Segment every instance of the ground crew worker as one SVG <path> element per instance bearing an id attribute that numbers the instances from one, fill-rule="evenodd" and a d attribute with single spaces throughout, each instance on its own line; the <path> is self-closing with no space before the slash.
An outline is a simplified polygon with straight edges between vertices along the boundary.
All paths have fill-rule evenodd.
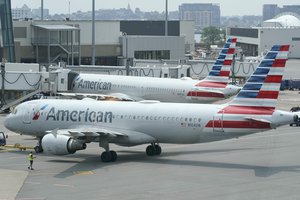
<path id="1" fill-rule="evenodd" d="M 33 155 L 32 151 L 31 151 L 28 156 L 28 160 L 30 161 L 30 166 L 29 164 L 28 169 L 33 170 L 34 170 L 32 167 L 33 163 L 33 159 L 37 157 L 33 156 Z"/>

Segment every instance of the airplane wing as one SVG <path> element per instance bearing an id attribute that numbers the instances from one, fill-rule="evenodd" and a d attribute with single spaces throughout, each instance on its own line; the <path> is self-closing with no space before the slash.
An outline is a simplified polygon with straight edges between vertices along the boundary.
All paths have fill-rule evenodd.
<path id="1" fill-rule="evenodd" d="M 148 143 L 156 142 L 158 140 L 157 139 L 147 134 L 141 132 L 122 129 L 108 128 L 103 129 L 103 128 L 92 127 L 88 127 L 84 126 L 85 127 L 80 127 L 72 129 L 57 129 L 49 131 L 47 131 L 47 133 L 51 133 L 55 135 L 64 135 L 69 136 L 75 139 L 81 139 L 81 140 L 87 137 L 88 137 L 93 141 L 98 141 L 99 138 L 104 138 L 109 140 L 109 142 L 114 143 L 121 145 L 127 146 L 131 146 Z"/>
<path id="2" fill-rule="evenodd" d="M 101 94 L 83 93 L 57 93 L 63 96 L 70 97 L 78 99 L 91 98 L 98 100 L 107 100 L 124 101 L 136 101 L 143 100 L 135 97 L 132 97 L 122 93 L 117 93 L 105 94 Z"/>

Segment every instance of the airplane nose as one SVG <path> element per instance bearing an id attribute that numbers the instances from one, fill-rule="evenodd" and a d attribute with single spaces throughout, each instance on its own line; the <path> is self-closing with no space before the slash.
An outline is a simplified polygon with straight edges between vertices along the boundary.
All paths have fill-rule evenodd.
<path id="1" fill-rule="evenodd" d="M 5 117 L 4 121 L 4 125 L 7 129 L 12 130 L 13 125 L 12 124 L 12 120 L 10 115 L 9 115 Z"/>

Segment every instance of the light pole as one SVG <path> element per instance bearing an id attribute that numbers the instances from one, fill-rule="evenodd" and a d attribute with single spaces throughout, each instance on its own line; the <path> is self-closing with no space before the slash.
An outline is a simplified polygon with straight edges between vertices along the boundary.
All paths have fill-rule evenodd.
<path id="1" fill-rule="evenodd" d="M 168 0 L 166 0 L 165 16 L 165 36 L 168 36 Z"/>
<path id="2" fill-rule="evenodd" d="M 41 20 L 45 19 L 44 18 L 43 14 L 44 16 L 43 12 L 44 8 L 43 10 L 44 6 L 43 3 L 44 5 L 43 0 L 41 0 Z"/>
<path id="3" fill-rule="evenodd" d="M 126 65 L 126 74 L 128 77 L 129 73 L 129 65 L 128 50 L 128 39 L 127 34 L 128 33 L 124 32 L 122 34 L 124 38 L 125 36 L 125 44 L 126 48 L 125 46 L 125 51 Z"/>
<path id="4" fill-rule="evenodd" d="M 4 82 L 5 78 L 5 61 L 6 60 L 2 59 L 1 66 L 1 73 L 2 79 L 1 94 L 1 102 L 0 107 L 1 109 L 4 105 L 5 97 L 4 99 L 5 89 L 5 85 L 4 87 L 5 81 Z"/>
<path id="5" fill-rule="evenodd" d="M 92 64 L 94 67 L 95 63 L 95 0 L 92 0 Z"/>

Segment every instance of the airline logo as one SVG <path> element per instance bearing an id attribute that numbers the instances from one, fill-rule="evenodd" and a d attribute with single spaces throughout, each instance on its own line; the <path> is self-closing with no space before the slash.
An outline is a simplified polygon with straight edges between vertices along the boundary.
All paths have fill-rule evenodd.
<path id="1" fill-rule="evenodd" d="M 218 57 L 209 73 L 209 75 L 202 81 L 201 81 L 195 85 L 197 87 L 208 88 L 221 89 L 219 90 L 225 89 L 229 80 L 230 71 L 235 50 L 235 46 L 236 44 L 237 38 L 229 38 L 225 44 L 224 45 Z M 225 98 L 225 95 L 221 93 L 207 92 L 193 91 L 189 91 L 187 95 L 189 97 L 199 97 L 220 98 Z"/>
<path id="2" fill-rule="evenodd" d="M 253 74 L 236 97 L 224 108 L 220 110 L 216 116 L 219 120 L 211 120 L 206 124 L 206 128 L 219 128 L 221 129 L 230 128 L 239 129 L 237 128 L 250 129 L 270 129 L 271 123 L 261 117 L 264 116 L 268 116 L 272 115 L 275 109 L 284 70 L 288 55 L 289 45 L 274 45 L 261 62 Z M 248 114 L 248 119 L 242 120 L 234 120 L 243 117 L 247 117 Z"/>
<path id="3" fill-rule="evenodd" d="M 47 103 L 46 105 L 42 106 L 38 112 L 37 110 L 36 114 L 35 112 L 33 117 L 32 120 L 38 120 L 40 116 L 40 112 L 44 110 L 48 105 Z"/>
<path id="4" fill-rule="evenodd" d="M 107 82 L 99 80 L 100 81 L 95 81 L 85 80 L 79 77 L 77 77 L 74 84 L 73 83 L 73 87 L 76 87 L 76 84 L 78 89 L 85 89 L 97 91 L 103 91 L 103 90 L 107 91 L 111 90 L 112 83 L 111 82 Z"/>
<path id="5" fill-rule="evenodd" d="M 84 110 L 68 110 L 58 109 L 54 107 L 51 107 L 48 113 L 47 112 L 46 120 L 59 121 L 63 121 L 70 122 L 68 121 L 75 122 L 95 122 L 100 123 L 98 122 L 108 123 L 112 123 L 113 113 L 111 112 L 95 111 L 88 108 Z"/>

